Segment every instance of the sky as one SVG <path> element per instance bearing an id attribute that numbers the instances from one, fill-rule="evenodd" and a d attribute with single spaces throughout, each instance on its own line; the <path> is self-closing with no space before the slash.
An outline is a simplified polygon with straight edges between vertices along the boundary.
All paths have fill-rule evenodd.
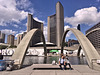
<path id="1" fill-rule="evenodd" d="M 59 1 L 60 1 L 64 8 L 64 30 L 66 30 L 68 28 L 76 28 L 79 23 L 81 26 L 81 31 L 84 35 L 85 33 L 85 31 L 92 27 L 94 25 L 98 23 L 99 21 L 100 23 L 100 0 L 4 0 L 0 0 L 0 32 L 1 30 L 3 34 L 4 33 L 8 35 L 11 34 L 15 35 L 16 38 L 17 36 L 17 35 L 22 33 L 26 31 L 27 29 L 27 17 L 28 13 L 31 13 L 32 14 L 34 19 L 40 22 L 43 22 L 44 24 L 44 34 L 47 41 L 47 17 L 51 15 L 55 14 L 56 10 L 56 3 Z M 76 39 L 74 35 L 70 32 L 69 32 L 66 39 Z"/>

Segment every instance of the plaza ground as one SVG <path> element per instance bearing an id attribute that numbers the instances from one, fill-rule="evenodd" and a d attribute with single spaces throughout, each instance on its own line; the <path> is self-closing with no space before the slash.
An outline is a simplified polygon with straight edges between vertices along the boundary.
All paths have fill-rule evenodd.
<path id="1" fill-rule="evenodd" d="M 72 65 L 73 69 L 74 70 L 60 70 L 58 65 L 46 64 L 34 64 L 32 65 L 18 70 L 8 71 L 0 71 L 0 75 L 100 75 L 100 71 L 93 70 L 88 67 L 88 65 Z M 57 69 L 54 69 L 55 68 Z"/>

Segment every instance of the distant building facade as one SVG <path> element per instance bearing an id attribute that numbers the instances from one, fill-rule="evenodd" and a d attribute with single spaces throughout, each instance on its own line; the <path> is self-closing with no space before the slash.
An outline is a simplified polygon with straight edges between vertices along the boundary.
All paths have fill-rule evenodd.
<path id="1" fill-rule="evenodd" d="M 57 2 L 56 7 L 56 14 L 49 16 L 48 17 L 48 39 L 47 37 L 48 41 L 49 42 L 53 43 L 59 47 L 61 46 L 61 41 L 64 30 L 64 10 L 62 4 L 59 2 Z"/>
<path id="2" fill-rule="evenodd" d="M 27 32 L 28 32 L 32 29 L 36 28 L 42 30 L 43 32 L 43 23 L 37 21 L 32 18 L 34 17 L 30 14 L 28 14 L 27 25 Z M 37 42 L 38 43 L 42 41 L 42 36 L 40 32 L 38 32 L 34 35 L 36 36 L 32 38 L 30 46 L 34 46 Z"/>
<path id="3" fill-rule="evenodd" d="M 78 40 L 75 40 L 69 39 L 67 43 L 68 44 L 68 48 L 69 47 L 75 44 L 79 44 Z"/>
<path id="4" fill-rule="evenodd" d="M 17 46 L 17 40 L 14 40 L 14 46 Z"/>
<path id="5" fill-rule="evenodd" d="M 18 34 L 17 39 L 17 46 L 26 34 L 28 32 L 23 32 L 22 34 Z"/>
<path id="6" fill-rule="evenodd" d="M 5 34 L 3 32 L 2 34 L 0 30 L 0 43 L 5 43 Z"/>
<path id="7" fill-rule="evenodd" d="M 56 46 L 57 44 L 56 40 L 57 42 L 56 37 L 56 14 L 55 14 L 51 16 L 48 16 L 48 35 L 47 33 L 48 37 L 48 41 L 55 44 Z"/>
<path id="8" fill-rule="evenodd" d="M 7 41 L 8 44 L 13 46 L 14 44 L 14 42 L 15 36 L 10 34 L 9 36 L 8 34 Z"/>
<path id="9" fill-rule="evenodd" d="M 99 50 L 100 53 L 100 21 L 99 23 L 95 25 L 91 28 L 86 31 L 86 35 L 87 37 L 96 49 Z"/>

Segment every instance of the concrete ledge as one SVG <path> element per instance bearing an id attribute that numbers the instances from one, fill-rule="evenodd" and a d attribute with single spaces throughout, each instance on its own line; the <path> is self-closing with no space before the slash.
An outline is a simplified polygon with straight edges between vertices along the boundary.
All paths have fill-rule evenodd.
<path id="1" fill-rule="evenodd" d="M 93 70 L 88 67 L 88 65 L 73 65 L 71 66 L 75 69 L 73 70 L 33 70 L 33 68 L 40 68 L 38 67 L 43 68 L 41 67 L 46 68 L 50 68 L 48 67 L 52 68 L 56 67 L 57 68 L 60 66 L 58 65 L 44 64 L 34 64 L 28 67 L 23 68 L 18 70 L 10 71 L 2 71 L 1 70 L 0 75 L 100 75 L 100 71 Z"/>

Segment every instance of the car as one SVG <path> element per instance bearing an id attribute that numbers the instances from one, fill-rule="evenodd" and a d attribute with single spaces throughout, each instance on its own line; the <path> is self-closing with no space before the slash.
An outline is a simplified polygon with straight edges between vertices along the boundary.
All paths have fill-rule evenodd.
<path id="1" fill-rule="evenodd" d="M 6 64 L 5 60 L 0 60 L 0 71 L 2 71 L 6 69 Z"/>

